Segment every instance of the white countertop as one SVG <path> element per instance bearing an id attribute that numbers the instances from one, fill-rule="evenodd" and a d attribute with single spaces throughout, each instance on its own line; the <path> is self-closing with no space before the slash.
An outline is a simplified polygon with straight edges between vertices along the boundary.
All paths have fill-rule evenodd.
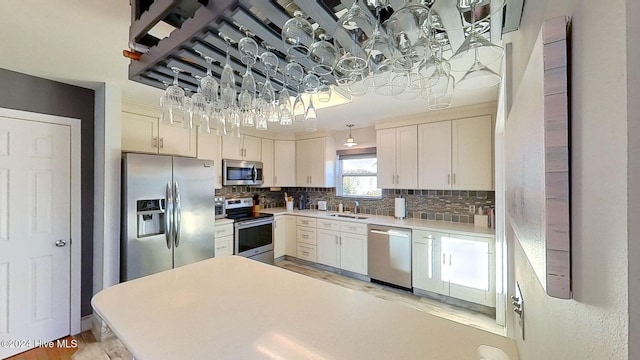
<path id="1" fill-rule="evenodd" d="M 452 232 L 465 235 L 488 237 L 495 237 L 495 230 L 490 228 L 474 226 L 473 224 L 456 223 L 412 218 L 402 219 L 397 219 L 391 216 L 387 216 L 366 214 L 359 214 L 367 219 L 354 219 L 339 217 L 333 217 L 329 215 L 337 212 L 313 210 L 287 210 L 284 208 L 273 208 L 271 209 L 261 209 L 260 212 L 278 215 L 286 214 L 290 215 L 305 216 L 330 219 L 342 221 L 349 221 L 389 226 L 409 228 L 419 230 L 427 230 L 443 232 Z"/>
<path id="2" fill-rule="evenodd" d="M 92 300 L 94 310 L 116 334 L 137 360 L 190 359 L 400 359 L 476 360 L 476 348 L 483 344 L 503 349 L 513 360 L 517 359 L 515 344 L 511 339 L 430 315 L 405 306 L 276 267 L 237 256 L 228 256 L 211 259 L 119 284 L 99 292 Z"/>
<path id="3" fill-rule="evenodd" d="M 215 224 L 218 225 L 233 224 L 234 220 L 226 218 L 221 218 L 219 219 L 215 219 Z"/>

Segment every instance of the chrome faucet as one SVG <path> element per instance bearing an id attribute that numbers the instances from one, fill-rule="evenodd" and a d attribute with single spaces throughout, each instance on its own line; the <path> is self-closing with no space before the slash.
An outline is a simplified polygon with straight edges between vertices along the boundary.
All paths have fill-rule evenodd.
<path id="1" fill-rule="evenodd" d="M 356 214 L 357 216 L 358 212 L 358 207 L 360 206 L 359 201 L 354 201 L 354 214 Z"/>

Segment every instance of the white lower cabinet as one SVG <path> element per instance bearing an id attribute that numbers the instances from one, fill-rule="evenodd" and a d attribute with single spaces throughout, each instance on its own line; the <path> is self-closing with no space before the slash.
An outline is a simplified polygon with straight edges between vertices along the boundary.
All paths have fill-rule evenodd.
<path id="1" fill-rule="evenodd" d="M 276 259 L 285 255 L 293 256 L 295 257 L 297 252 L 296 247 L 296 226 L 295 217 L 287 215 L 280 215 L 274 215 L 274 258 Z"/>
<path id="2" fill-rule="evenodd" d="M 215 232 L 215 237 L 214 241 L 215 247 L 215 257 L 225 256 L 233 254 L 234 236 L 233 223 L 227 223 L 229 224 L 216 225 Z"/>
<path id="3" fill-rule="evenodd" d="M 296 220 L 296 257 L 305 260 L 313 262 L 317 262 L 316 245 L 317 247 L 316 236 L 316 219 L 311 217 L 297 217 Z"/>
<path id="4" fill-rule="evenodd" d="M 495 307 L 495 238 L 489 238 L 418 230 L 414 230 L 412 238 L 412 277 L 413 287 L 420 290 L 428 291 L 484 305 Z"/>
<path id="5" fill-rule="evenodd" d="M 365 275 L 367 275 L 367 245 L 366 224 L 362 224 L 349 222 L 343 222 L 332 220 L 318 220 L 318 226 L 316 239 L 317 243 L 317 262 L 322 264 Z"/>
<path id="6" fill-rule="evenodd" d="M 340 267 L 340 232 L 338 231 L 322 229 L 317 229 L 317 262 L 326 265 L 338 268 Z"/>

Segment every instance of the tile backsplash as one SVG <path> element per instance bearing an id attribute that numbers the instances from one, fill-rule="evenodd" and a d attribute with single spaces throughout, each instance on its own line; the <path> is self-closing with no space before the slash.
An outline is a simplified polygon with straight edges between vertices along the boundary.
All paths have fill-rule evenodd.
<path id="1" fill-rule="evenodd" d="M 246 186 L 226 186 L 216 191 L 216 195 L 228 197 L 251 197 L 255 194 L 259 194 L 261 207 L 266 208 L 285 207 L 284 193 L 294 197 L 294 207 L 298 208 L 300 194 L 304 194 L 308 198 L 306 209 L 316 209 L 318 200 L 327 201 L 328 211 L 337 211 L 339 203 L 343 203 L 344 209 L 354 211 L 354 201 L 356 200 L 360 202 L 359 213 L 368 214 L 394 216 L 394 198 L 401 196 L 407 199 L 407 217 L 463 223 L 474 223 L 474 213 L 470 211 L 470 205 L 474 206 L 477 214 L 478 207 L 485 209 L 494 207 L 495 201 L 495 191 L 489 191 L 435 190 L 383 189 L 381 198 L 369 199 L 335 196 L 335 188 L 307 188 L 301 187 L 287 188 L 277 191 L 271 191 L 267 188 L 258 188 Z"/>

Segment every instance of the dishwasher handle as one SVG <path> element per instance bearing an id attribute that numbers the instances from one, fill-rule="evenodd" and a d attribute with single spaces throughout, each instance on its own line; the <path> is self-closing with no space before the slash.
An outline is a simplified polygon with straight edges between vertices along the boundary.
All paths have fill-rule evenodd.
<path id="1" fill-rule="evenodd" d="M 383 235 L 392 236 L 398 237 L 409 238 L 409 234 L 402 232 L 398 232 L 393 230 L 389 230 L 385 231 L 372 229 L 371 228 L 370 233 Z"/>

